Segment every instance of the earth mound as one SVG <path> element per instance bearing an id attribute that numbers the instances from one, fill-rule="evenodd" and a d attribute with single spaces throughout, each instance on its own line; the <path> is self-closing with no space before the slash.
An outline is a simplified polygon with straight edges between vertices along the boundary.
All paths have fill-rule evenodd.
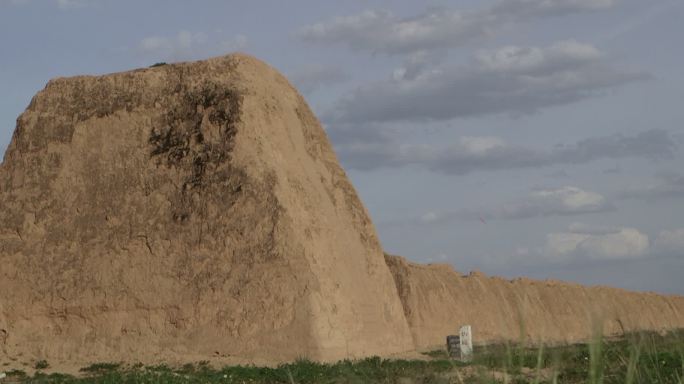
<path id="1" fill-rule="evenodd" d="M 53 361 L 150 361 L 240 357 L 252 362 L 279 362 L 305 357 L 321 361 L 403 352 L 414 348 L 396 289 L 369 216 L 339 164 L 323 129 L 299 93 L 276 70 L 249 56 L 236 54 L 198 62 L 167 65 L 102 76 L 84 76 L 51 80 L 18 119 L 15 132 L 0 169 L 0 354 Z"/>

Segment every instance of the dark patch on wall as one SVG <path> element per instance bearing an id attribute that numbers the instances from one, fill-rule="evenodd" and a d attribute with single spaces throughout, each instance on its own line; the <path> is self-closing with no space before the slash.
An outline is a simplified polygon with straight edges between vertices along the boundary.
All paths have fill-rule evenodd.
<path id="1" fill-rule="evenodd" d="M 240 181 L 243 177 L 230 165 L 231 155 L 234 145 L 234 138 L 237 132 L 237 125 L 240 121 L 242 97 L 238 91 L 227 86 L 214 83 L 206 82 L 195 88 L 189 89 L 183 83 L 177 91 L 176 96 L 171 98 L 159 126 L 153 128 L 148 140 L 151 147 L 150 156 L 160 164 L 179 170 L 186 175 L 177 197 L 173 217 L 174 221 L 181 223 L 187 222 L 201 201 L 200 195 L 205 194 L 207 185 L 220 183 L 237 193 L 241 191 L 242 186 Z M 211 129 L 219 134 L 211 140 L 205 139 L 205 129 Z"/>

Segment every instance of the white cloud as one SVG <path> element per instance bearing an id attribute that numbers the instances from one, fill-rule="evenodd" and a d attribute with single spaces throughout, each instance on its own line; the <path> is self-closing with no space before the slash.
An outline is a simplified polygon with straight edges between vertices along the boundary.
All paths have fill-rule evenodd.
<path id="1" fill-rule="evenodd" d="M 479 52 L 468 65 L 433 68 L 419 67 L 423 71 L 406 76 L 407 70 L 404 66 L 389 79 L 366 84 L 340 100 L 323 118 L 335 123 L 354 123 L 411 121 L 409 122 L 443 121 L 452 119 L 505 113 L 515 115 L 534 113 L 544 108 L 568 104 L 599 95 L 609 90 L 628 83 L 649 78 L 647 74 L 622 68 L 614 64 L 594 46 L 570 40 L 558 42 L 546 47 L 506 47 L 496 50 Z"/>
<path id="2" fill-rule="evenodd" d="M 440 69 L 430 69 L 435 65 L 444 61 L 447 57 L 447 53 L 444 51 L 417 51 L 409 54 L 405 57 L 401 66 L 395 69 L 392 73 L 392 77 L 395 81 L 408 80 L 415 80 L 418 78 L 436 74 Z"/>
<path id="3" fill-rule="evenodd" d="M 619 197 L 627 199 L 659 200 L 669 198 L 680 198 L 684 197 L 684 175 L 676 173 L 665 173 L 658 175 L 656 183 L 647 183 L 642 182 L 641 185 L 626 190 L 620 193 Z"/>
<path id="4" fill-rule="evenodd" d="M 57 8 L 63 9 L 80 8 L 92 4 L 95 0 L 55 0 L 51 2 L 59 7 Z M 22 5 L 27 4 L 31 2 L 31 0 L 0 0 L 0 4 Z"/>
<path id="5" fill-rule="evenodd" d="M 402 18 L 388 11 L 382 10 L 367 10 L 355 15 L 338 17 L 301 28 L 297 34 L 303 41 L 328 44 L 335 43 L 347 45 L 354 50 L 398 54 L 434 50 L 441 50 L 461 46 L 471 41 L 494 35 L 508 25 L 522 22 L 534 18 L 565 15 L 609 8 L 615 5 L 615 0 L 503 0 L 497 3 L 493 7 L 471 11 L 462 11 L 444 7 L 431 9 L 417 16 Z"/>
<path id="6" fill-rule="evenodd" d="M 678 229 L 661 231 L 658 235 L 654 243 L 654 247 L 658 252 L 669 253 L 674 253 L 680 256 L 684 256 L 684 228 L 680 228 Z"/>
<path id="7" fill-rule="evenodd" d="M 77 8 L 85 6 L 92 2 L 92 0 L 57 0 L 57 3 L 58 7 L 62 9 Z"/>
<path id="8" fill-rule="evenodd" d="M 224 38 L 219 35 L 209 35 L 203 32 L 193 32 L 185 30 L 181 30 L 176 35 L 171 37 L 165 36 L 150 36 L 145 38 L 140 41 L 137 48 L 139 53 L 153 58 L 158 61 L 163 60 L 188 60 L 195 59 L 209 55 L 227 54 L 232 51 L 244 49 L 247 44 L 247 38 L 243 35 L 238 35 L 228 38 Z"/>
<path id="9" fill-rule="evenodd" d="M 639 258 L 647 255 L 649 251 L 649 239 L 647 235 L 634 228 L 619 228 L 616 232 L 604 233 L 577 233 L 572 231 L 548 234 L 544 254 L 556 261 L 567 261 L 576 258 L 583 258 L 599 260 L 618 260 Z"/>
<path id="10" fill-rule="evenodd" d="M 238 33 L 235 37 L 221 40 L 218 44 L 219 49 L 223 52 L 238 51 L 244 49 L 248 46 L 248 40 L 246 36 Z"/>
<path id="11" fill-rule="evenodd" d="M 498 205 L 476 209 L 464 209 L 448 212 L 427 212 L 416 222 L 420 224 L 441 224 L 459 220 L 478 220 L 482 221 L 497 220 L 514 220 L 553 216 L 567 216 L 611 211 L 615 209 L 601 194 L 572 186 L 566 186 L 561 188 L 549 189 L 542 189 L 533 191 L 526 197 Z M 570 229 L 579 229 L 576 225 Z M 573 230 L 572 233 L 581 234 Z"/>
<path id="12" fill-rule="evenodd" d="M 192 54 L 192 51 L 198 46 L 206 44 L 207 38 L 206 34 L 199 32 L 192 32 L 183 30 L 173 37 L 151 36 L 143 39 L 139 44 L 139 51 L 145 54 L 166 56 L 164 57 L 180 58 Z"/>
<path id="13" fill-rule="evenodd" d="M 507 46 L 493 51 L 480 51 L 475 57 L 483 70 L 494 72 L 519 72 L 524 73 L 549 71 L 556 71 L 560 69 L 568 68 L 585 63 L 600 60 L 606 56 L 592 45 L 580 43 L 574 40 L 558 41 L 547 48 L 531 47 Z"/>
<path id="14" fill-rule="evenodd" d="M 502 16 L 518 20 L 522 20 L 535 17 L 552 16 L 560 16 L 568 14 L 607 9 L 616 5 L 619 0 L 503 0 L 493 7 L 491 12 Z"/>
<path id="15" fill-rule="evenodd" d="M 403 19 L 388 11 L 374 10 L 368 10 L 356 15 L 335 18 L 331 20 L 314 24 L 303 28 L 299 31 L 298 36 L 305 41 L 320 43 L 343 43 L 355 50 L 365 50 L 392 54 L 413 52 L 444 47 L 458 46 L 468 41 L 488 34 L 489 24 L 481 21 L 479 15 L 441 8 L 433 10 L 415 17 Z"/>
<path id="16" fill-rule="evenodd" d="M 145 38 L 140 42 L 139 47 L 143 52 L 154 52 L 159 50 L 166 49 L 170 48 L 172 44 L 168 38 L 154 36 Z"/>
<path id="17" fill-rule="evenodd" d="M 621 228 L 619 227 L 607 226 L 575 222 L 570 224 L 568 228 L 568 232 L 575 234 L 588 235 L 602 235 L 615 234 L 620 232 Z"/>
<path id="18" fill-rule="evenodd" d="M 577 215 L 582 214 L 611 211 L 615 209 L 601 194 L 572 186 L 566 186 L 559 188 L 533 190 L 526 198 L 513 201 L 491 208 L 474 211 L 464 211 L 459 213 L 461 217 L 475 219 L 481 218 L 488 219 L 501 219 L 506 220 L 525 219 L 537 217 Z"/>
<path id="19" fill-rule="evenodd" d="M 570 186 L 557 189 L 551 189 L 539 190 L 532 193 L 532 198 L 541 201 L 551 201 L 559 204 L 562 210 L 570 212 L 586 210 L 594 210 L 604 206 L 606 202 L 604 197 L 597 193 L 583 190 L 579 188 Z"/>
<path id="20" fill-rule="evenodd" d="M 532 47 L 527 47 L 507 46 L 494 51 L 480 51 L 475 57 L 483 69 L 494 71 L 527 71 L 539 67 L 544 61 L 544 53 L 540 48 Z"/>
<path id="21" fill-rule="evenodd" d="M 461 137 L 459 141 L 459 146 L 465 151 L 472 154 L 483 154 L 487 152 L 498 148 L 502 148 L 506 146 L 504 140 L 498 137 L 487 136 L 485 137 Z"/>
<path id="22" fill-rule="evenodd" d="M 311 64 L 309 65 L 305 65 L 292 72 L 288 77 L 292 83 L 296 86 L 298 90 L 304 93 L 311 93 L 324 87 L 343 82 L 348 79 L 347 75 L 341 68 L 334 66 L 326 66 L 318 64 Z"/>
<path id="23" fill-rule="evenodd" d="M 517 246 L 507 255 L 492 255 L 484 261 L 494 266 L 537 268 L 546 269 L 552 265 L 563 266 L 601 266 L 605 267 L 621 265 L 616 263 L 629 263 L 636 262 L 650 265 L 665 260 L 681 261 L 684 254 L 684 228 L 661 231 L 652 242 L 648 235 L 633 227 L 619 226 L 605 226 L 581 223 L 571 223 L 565 231 L 550 233 L 546 235 L 545 243 L 540 247 Z"/>
<path id="24" fill-rule="evenodd" d="M 678 152 L 679 146 L 669 132 L 660 130 L 647 131 L 631 136 L 619 134 L 585 139 L 573 144 L 559 144 L 550 149 L 541 149 L 512 145 L 501 138 L 492 136 L 472 137 L 461 137 L 456 143 L 449 145 L 405 144 L 397 143 L 390 133 L 376 126 L 345 124 L 343 130 L 336 126 L 328 131 L 342 162 L 346 167 L 359 170 L 371 170 L 383 167 L 419 166 L 442 174 L 466 174 L 471 172 L 543 167 L 561 164 L 579 164 L 601 159 L 636 158 L 656 159 L 671 158 Z M 675 193 L 684 189 L 674 186 L 667 193 Z"/>
<path id="25" fill-rule="evenodd" d="M 434 212 L 428 212 L 421 216 L 420 220 L 425 223 L 431 223 L 436 221 L 440 218 L 438 214 Z"/>

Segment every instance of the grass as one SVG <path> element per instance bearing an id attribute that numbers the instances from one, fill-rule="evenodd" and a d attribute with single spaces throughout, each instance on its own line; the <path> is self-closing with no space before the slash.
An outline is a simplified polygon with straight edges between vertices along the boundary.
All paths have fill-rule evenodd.
<path id="1" fill-rule="evenodd" d="M 588 344 L 552 347 L 522 347 L 518 345 L 500 345 L 476 349 L 473 364 L 510 374 L 511 378 L 532 383 L 565 383 L 614 384 L 661 383 L 684 384 L 684 331 L 679 331 L 661 335 L 654 333 L 643 333 L 631 334 L 619 340 L 605 340 L 600 337 Z"/>
<path id="2" fill-rule="evenodd" d="M 422 361 L 386 360 L 375 357 L 357 361 L 344 361 L 334 364 L 325 364 L 302 360 L 275 368 L 248 366 L 232 366 L 217 370 L 204 363 L 186 364 L 178 368 L 173 368 L 163 365 L 144 367 L 124 367 L 113 364 L 98 364 L 82 369 L 87 375 L 83 377 L 74 377 L 69 375 L 36 373 L 33 377 L 24 376 L 12 376 L 16 381 L 30 383 L 195 383 L 282 383 L 286 384 L 297 383 L 376 383 L 397 382 L 403 379 L 408 379 L 412 382 L 431 383 L 442 383 L 441 375 L 453 369 L 453 363 L 445 360 Z"/>
<path id="3" fill-rule="evenodd" d="M 119 363 L 97 363 L 91 365 L 87 367 L 81 368 L 80 371 L 90 374 L 102 374 L 104 373 L 118 370 L 122 365 Z"/>
<path id="4" fill-rule="evenodd" d="M 531 347 L 518 344 L 496 345 L 476 348 L 473 361 L 464 363 L 448 360 L 445 351 L 440 350 L 425 353 L 429 360 L 387 360 L 376 357 L 353 361 L 342 361 L 331 365 L 302 360 L 272 368 L 249 366 L 230 366 L 220 369 L 214 368 L 207 362 L 189 363 L 176 368 L 162 365 L 144 367 L 140 364 L 128 367 L 117 363 L 98 363 L 81 369 L 82 377 L 38 372 L 31 377 L 20 371 L 6 372 L 11 382 L 42 383 L 228 383 L 256 384 L 261 383 L 305 384 L 310 383 L 458 383 L 464 384 L 517 383 L 553 384 L 558 383 L 619 384 L 684 384 L 684 331 L 661 335 L 650 333 L 631 334 L 619 340 L 605 340 L 599 337 L 592 343 L 567 346 L 547 346 Z"/>

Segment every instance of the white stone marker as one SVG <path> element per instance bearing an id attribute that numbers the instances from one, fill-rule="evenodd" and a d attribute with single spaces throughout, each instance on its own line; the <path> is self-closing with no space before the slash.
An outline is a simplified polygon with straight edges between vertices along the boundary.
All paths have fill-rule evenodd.
<path id="1" fill-rule="evenodd" d="M 470 325 L 461 326 L 459 333 L 460 337 L 460 352 L 462 361 L 470 361 L 472 358 L 473 349 L 472 340 L 472 330 Z"/>

